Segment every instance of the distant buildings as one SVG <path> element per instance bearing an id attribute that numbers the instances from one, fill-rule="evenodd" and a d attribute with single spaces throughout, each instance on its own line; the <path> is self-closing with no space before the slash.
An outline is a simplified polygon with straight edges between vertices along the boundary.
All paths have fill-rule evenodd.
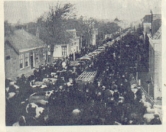
<path id="1" fill-rule="evenodd" d="M 21 74 L 25 74 L 25 75 L 31 72 L 33 72 L 34 68 L 40 67 L 38 66 L 47 62 L 47 51 L 46 44 L 41 40 L 37 37 L 30 34 L 24 30 L 22 29 L 18 29 L 20 30 L 16 30 L 11 34 L 5 37 L 5 59 L 4 57 L 5 63 L 5 74 L 6 78 L 16 79 L 16 77 L 23 75 Z"/>
<path id="2" fill-rule="evenodd" d="M 85 17 L 84 20 L 84 25 L 85 23 L 88 27 L 88 30 L 86 35 L 89 36 L 86 38 L 87 40 L 86 39 L 87 43 L 86 41 L 88 48 L 90 45 L 95 46 L 96 44 L 96 42 L 98 33 L 98 29 L 96 28 L 95 27 L 95 23 L 92 18 L 88 19 Z"/>
<path id="3" fill-rule="evenodd" d="M 128 21 L 124 21 L 123 19 L 123 21 L 118 19 L 119 18 L 115 18 L 114 20 L 114 24 L 115 22 L 121 29 L 125 29 L 130 27 L 130 25 Z"/>

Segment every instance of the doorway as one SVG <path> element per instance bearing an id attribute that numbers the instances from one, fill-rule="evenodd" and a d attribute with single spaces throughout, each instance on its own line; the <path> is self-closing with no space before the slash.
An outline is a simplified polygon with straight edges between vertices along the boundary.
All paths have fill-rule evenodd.
<path id="1" fill-rule="evenodd" d="M 33 69 L 33 55 L 31 55 L 30 58 L 31 65 L 31 69 Z"/>

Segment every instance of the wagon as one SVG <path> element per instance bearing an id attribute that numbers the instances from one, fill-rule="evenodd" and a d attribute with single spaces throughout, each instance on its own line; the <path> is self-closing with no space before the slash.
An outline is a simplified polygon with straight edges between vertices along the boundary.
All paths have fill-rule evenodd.
<path id="1" fill-rule="evenodd" d="M 96 75 L 97 73 L 97 71 L 84 71 L 76 80 L 77 83 L 91 83 L 89 82 L 93 83 Z"/>

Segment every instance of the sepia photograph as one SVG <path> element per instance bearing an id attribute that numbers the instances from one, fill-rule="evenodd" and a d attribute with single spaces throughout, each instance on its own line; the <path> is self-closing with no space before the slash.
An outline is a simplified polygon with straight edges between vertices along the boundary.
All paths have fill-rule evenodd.
<path id="1" fill-rule="evenodd" d="M 163 125 L 162 98 L 162 47 L 162 12 L 161 8 L 162 0 L 87 0 L 61 0 L 55 0 L 53 1 L 4 1 L 4 51 L 5 95 L 5 126 L 9 127 L 28 126 L 94 126 L 141 125 Z"/>

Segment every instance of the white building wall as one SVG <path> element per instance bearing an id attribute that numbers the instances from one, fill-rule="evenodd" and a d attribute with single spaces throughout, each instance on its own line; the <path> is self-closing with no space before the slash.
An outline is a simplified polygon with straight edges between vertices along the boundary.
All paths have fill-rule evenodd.
<path id="1" fill-rule="evenodd" d="M 62 50 L 61 45 L 55 45 L 54 47 L 53 58 L 58 58 L 62 57 Z"/>
<path id="2" fill-rule="evenodd" d="M 153 63 L 150 63 L 150 70 L 151 68 L 150 72 L 153 80 L 152 80 L 154 87 L 154 99 L 157 99 L 158 97 L 162 97 L 162 90 L 161 92 L 162 84 L 162 53 L 161 55 L 162 48 L 161 41 L 160 39 L 156 39 L 158 40 L 151 38 L 149 35 L 149 40 L 150 44 L 152 47 L 154 51 L 153 54 L 150 54 L 149 59 L 152 61 L 149 61 Z"/>
<path id="3" fill-rule="evenodd" d="M 67 57 L 71 54 L 69 53 L 72 53 L 72 51 L 71 47 L 72 49 L 71 44 L 60 44 L 62 45 L 58 45 L 54 46 L 53 58 L 56 58 L 54 59 L 58 58 L 62 58 L 63 57 L 62 54 L 62 46 L 66 46 L 67 50 L 66 48 L 66 55 L 67 53 L 66 57 Z"/>
<path id="4" fill-rule="evenodd" d="M 74 29 L 70 30 L 67 30 L 67 32 L 72 33 L 72 37 L 73 36 L 68 43 L 69 44 L 65 44 L 55 45 L 54 48 L 53 57 L 55 58 L 59 58 L 63 57 L 62 54 L 62 46 L 67 46 L 67 56 L 66 57 L 70 56 L 68 55 L 75 53 L 73 52 L 77 53 L 75 52 L 80 52 L 80 48 L 79 37 L 77 37 L 76 32 L 76 30 Z"/>
<path id="5" fill-rule="evenodd" d="M 151 23 L 143 23 L 143 30 L 144 34 L 148 33 L 146 34 L 150 33 L 151 27 Z"/>
<path id="6" fill-rule="evenodd" d="M 161 48 L 161 44 L 162 43 L 158 42 L 156 43 L 155 44 L 155 48 L 154 46 L 155 50 L 155 59 L 154 57 L 155 61 L 155 62 L 154 68 L 155 67 L 154 71 L 155 69 L 154 74 L 154 84 L 155 82 L 154 91 L 155 89 L 154 96 L 155 98 L 163 96 L 162 95 L 161 91 L 162 85 L 162 74 L 161 76 L 162 70 L 162 63 Z"/>
<path id="7" fill-rule="evenodd" d="M 75 37 L 77 38 L 72 39 L 70 43 L 70 54 L 78 52 L 80 52 L 80 48 L 79 45 L 80 47 L 79 42 L 79 37 Z"/>
<path id="8" fill-rule="evenodd" d="M 92 45 L 96 45 L 96 34 L 93 34 L 92 37 Z"/>

